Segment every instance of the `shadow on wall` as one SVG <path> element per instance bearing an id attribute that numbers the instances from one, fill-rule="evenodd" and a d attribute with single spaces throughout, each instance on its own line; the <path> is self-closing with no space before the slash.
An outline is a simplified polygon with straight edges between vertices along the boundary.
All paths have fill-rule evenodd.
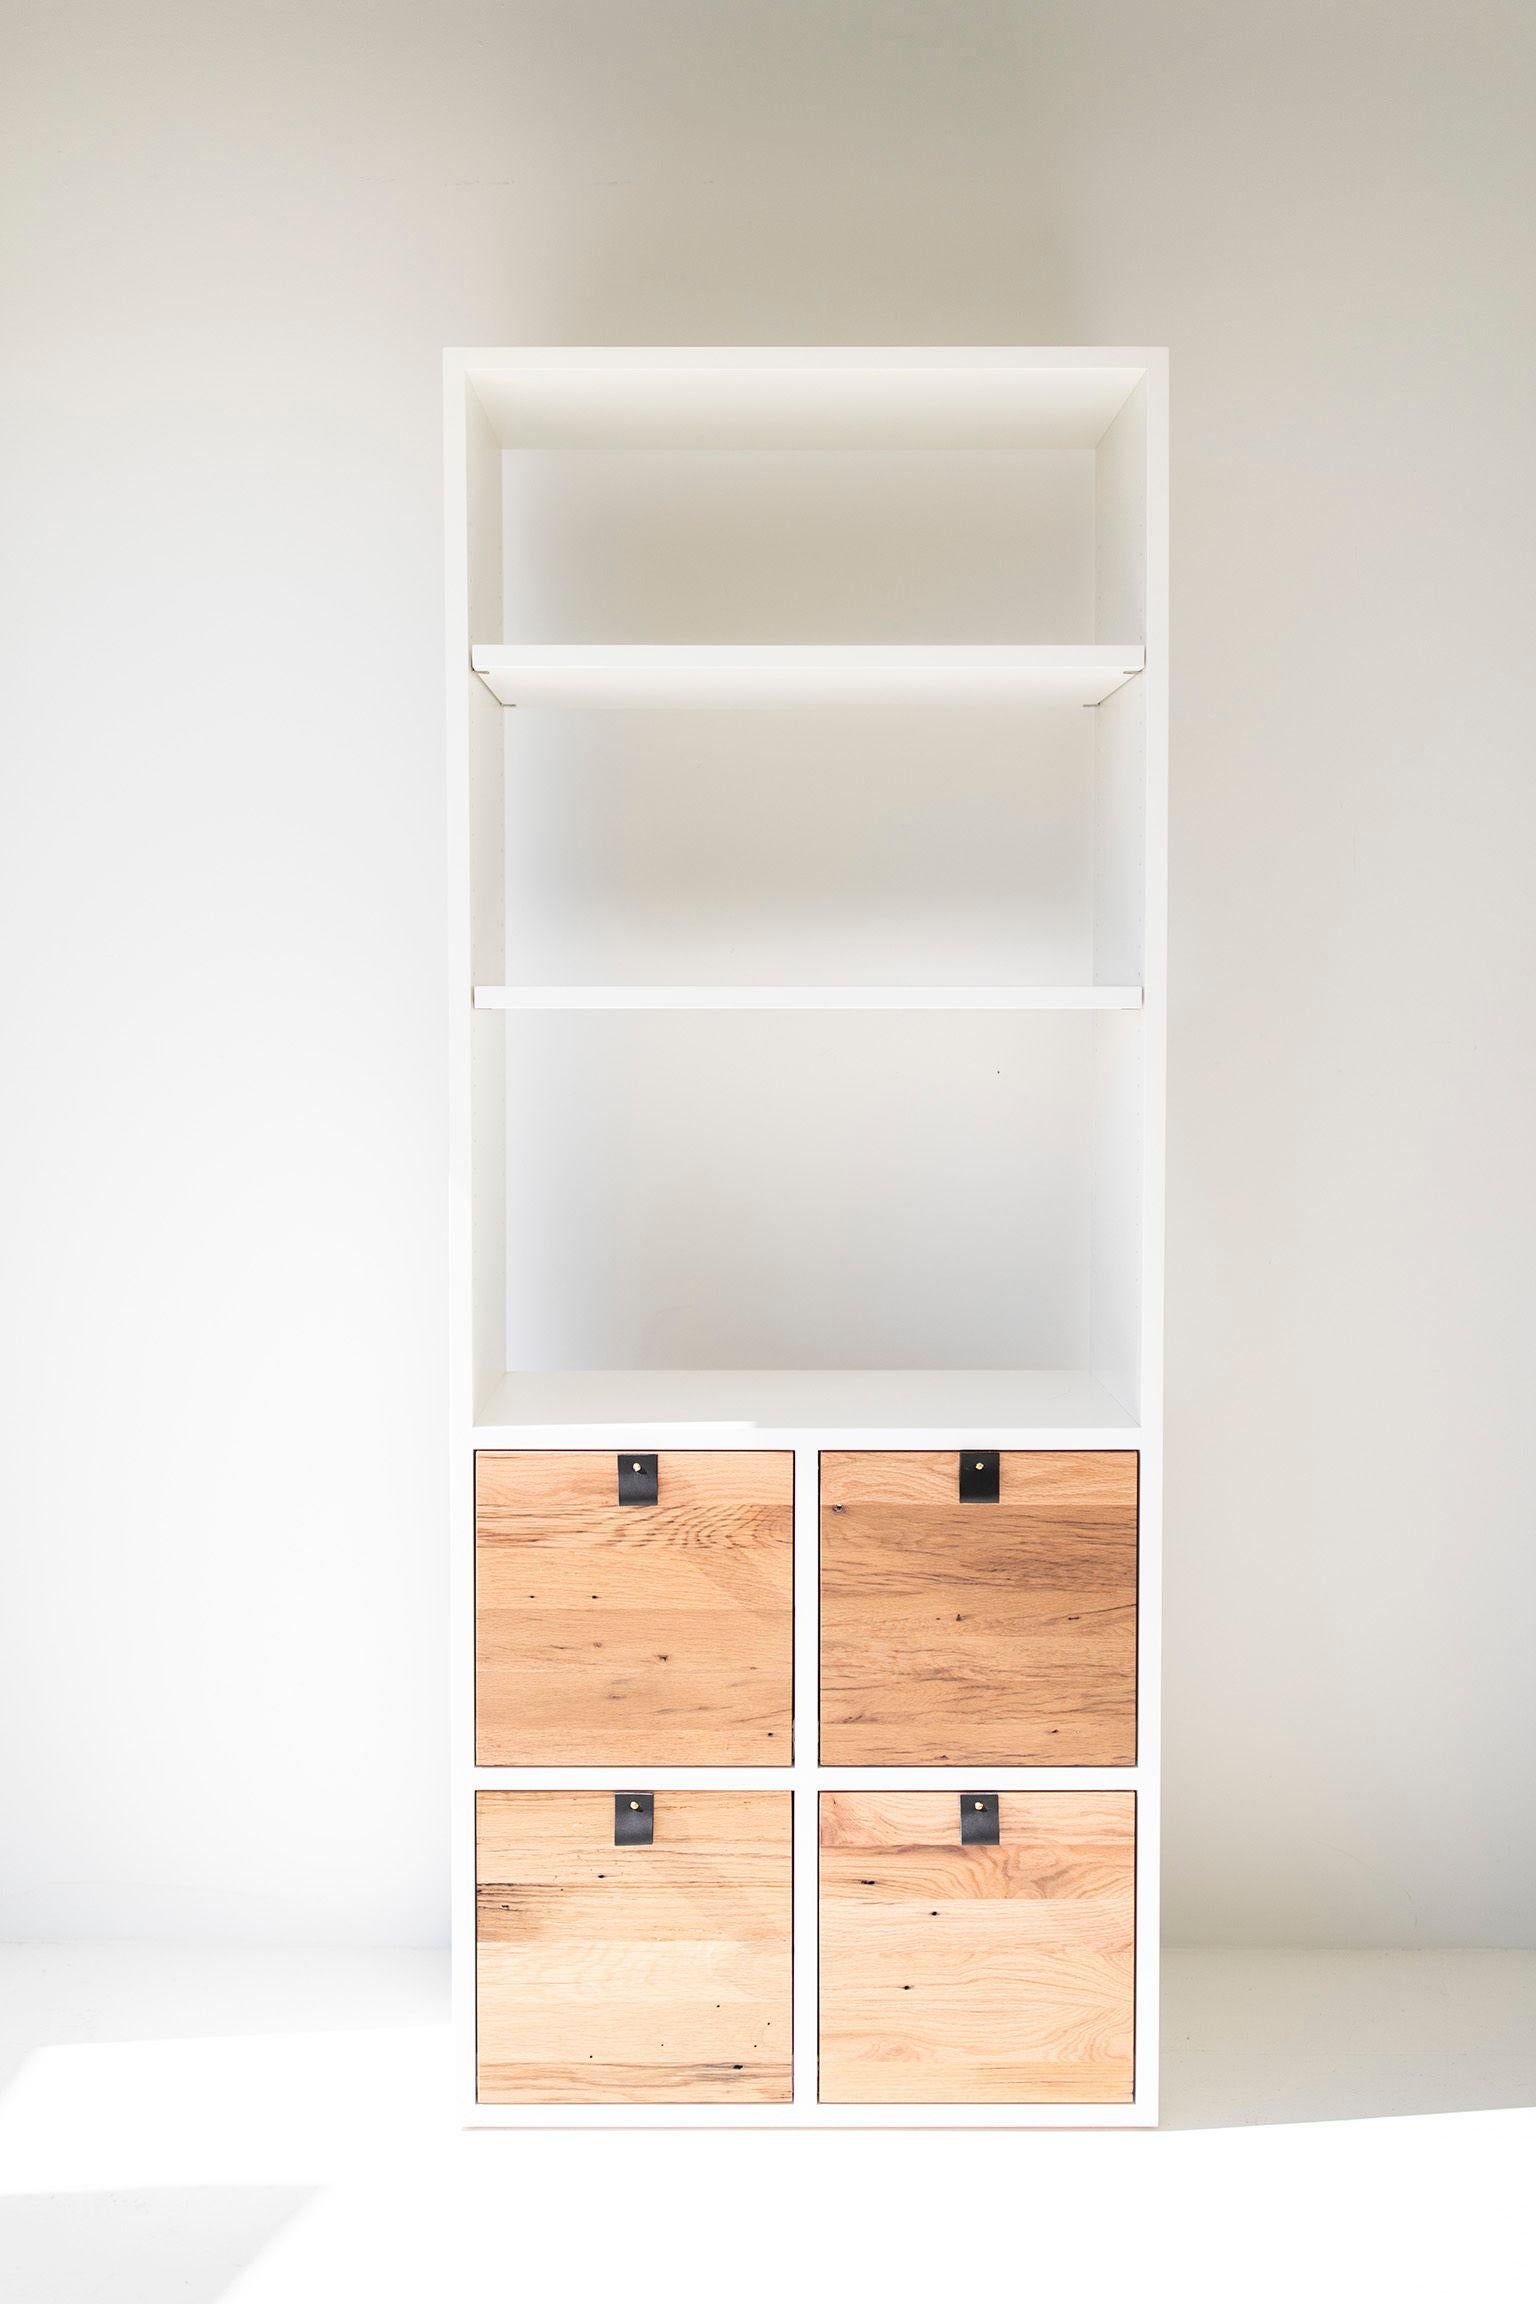
<path id="1" fill-rule="evenodd" d="M 1185 2129 L 1364 2119 L 1536 2106 L 1536 1954 L 1494 1951 L 1227 1952 L 1202 1950 L 1165 1952 L 1162 2012 L 1164 2067 L 1161 2123 Z"/>

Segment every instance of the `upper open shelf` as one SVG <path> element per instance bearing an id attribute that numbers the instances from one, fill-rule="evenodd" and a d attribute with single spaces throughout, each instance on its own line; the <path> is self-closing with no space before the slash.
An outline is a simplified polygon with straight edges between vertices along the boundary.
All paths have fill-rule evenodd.
<path id="1" fill-rule="evenodd" d="M 1015 699 L 1096 705 L 1144 668 L 1145 654 L 1140 645 L 881 645 L 686 646 L 517 644 L 474 646 L 472 665 L 503 706 L 628 708 L 925 699 Z"/>

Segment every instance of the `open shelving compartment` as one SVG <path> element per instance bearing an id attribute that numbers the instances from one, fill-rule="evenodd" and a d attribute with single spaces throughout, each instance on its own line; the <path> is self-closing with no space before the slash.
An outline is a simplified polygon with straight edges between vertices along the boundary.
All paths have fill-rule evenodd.
<path id="1" fill-rule="evenodd" d="M 455 1547 L 467 1523 L 474 1449 L 786 1447 L 796 1450 L 797 1665 L 806 1724 L 815 1718 L 816 1458 L 821 1447 L 1139 1450 L 1142 1654 L 1156 1658 L 1160 1462 L 1166 690 L 1166 383 L 1158 353 L 532 350 L 448 356 L 450 766 L 455 779 Z M 988 2107 L 988 2119 L 1142 2121 L 1155 2117 L 1156 1684 L 1145 1669 L 1136 1770 L 1071 1776 L 1138 1794 L 1136 2087 L 1130 2106 Z M 795 2119 L 848 2118 L 815 2096 L 813 1906 L 797 1910 Z M 827 1782 L 802 1723 L 790 1780 L 807 1809 Z M 465 1784 L 544 1781 L 536 1771 L 473 1771 L 455 1725 Z M 1039 1788 L 1049 1770 L 991 1772 Z"/>

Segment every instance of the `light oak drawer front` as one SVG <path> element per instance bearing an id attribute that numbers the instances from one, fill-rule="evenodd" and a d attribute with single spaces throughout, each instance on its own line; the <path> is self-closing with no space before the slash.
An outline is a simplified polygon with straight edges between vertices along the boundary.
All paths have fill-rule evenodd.
<path id="1" fill-rule="evenodd" d="M 629 1769 L 678 1765 L 788 1765 L 792 1756 L 793 1458 L 789 1452 L 673 1451 L 659 1454 L 655 1504 L 619 1503 L 617 1458 L 610 1452 L 479 1453 L 476 1464 L 476 1752 L 479 1765 L 588 1765 Z"/>
<path id="2" fill-rule="evenodd" d="M 791 2098 L 791 1795 L 787 1792 L 656 1791 L 651 1845 L 616 1846 L 613 1792 L 481 1792 L 477 1796 L 477 2090 L 481 2103 L 788 2103 Z"/>
<path id="3" fill-rule="evenodd" d="M 997 1845 L 962 1845 L 959 1793 L 823 1794 L 820 1809 L 820 2099 L 830 2104 L 1126 2104 L 1133 2096 L 1135 1795 L 1115 1792 L 1001 1793 Z"/>
<path id="4" fill-rule="evenodd" d="M 1137 1455 L 1133 1452 L 1007 1452 L 1000 1456 L 997 1501 L 961 1501 L 955 1452 L 823 1452 L 820 1476 L 821 1644 L 821 1760 L 828 1765 L 1133 1765 L 1136 1757 Z"/>

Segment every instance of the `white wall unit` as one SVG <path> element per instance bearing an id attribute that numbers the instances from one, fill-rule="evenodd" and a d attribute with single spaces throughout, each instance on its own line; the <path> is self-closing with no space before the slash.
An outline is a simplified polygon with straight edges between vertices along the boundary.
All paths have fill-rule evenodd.
<path id="1" fill-rule="evenodd" d="M 1166 746 L 1166 364 L 1160 352 L 619 349 L 450 353 L 447 380 L 454 1174 L 455 1933 L 467 2116 L 491 2124 L 728 2119 L 771 2124 L 1136 2124 L 1155 2120 Z M 797 1793 L 793 2105 L 475 2105 L 473 1790 L 607 1782 L 604 1771 L 473 1767 L 473 1461 L 476 1450 L 785 1449 L 795 1457 L 796 1733 L 791 1764 L 747 1776 Z M 1135 2085 L 1128 2103 L 834 2107 L 817 2096 L 817 1791 L 942 1787 L 945 1769 L 821 1769 L 817 1757 L 818 1453 L 966 1448 L 1140 1453 L 1137 1718 L 1133 1768 L 983 1770 L 1000 1787 L 1136 1793 Z M 733 1785 L 729 1770 L 652 1770 L 657 1783 Z"/>

